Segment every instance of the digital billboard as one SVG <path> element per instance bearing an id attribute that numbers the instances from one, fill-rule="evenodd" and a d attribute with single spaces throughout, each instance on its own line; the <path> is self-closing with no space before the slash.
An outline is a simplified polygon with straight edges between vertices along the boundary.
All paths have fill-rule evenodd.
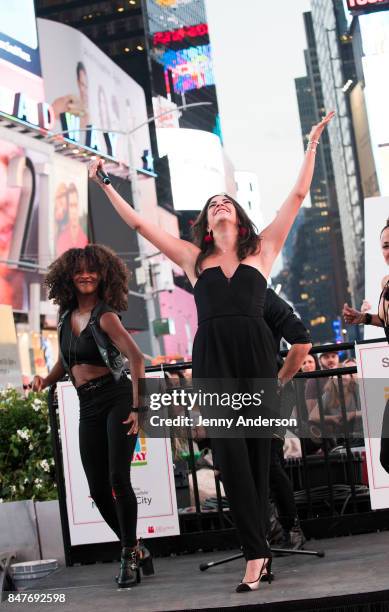
<path id="1" fill-rule="evenodd" d="M 54 160 L 52 178 L 53 197 L 50 208 L 50 219 L 49 230 L 50 234 L 49 249 L 51 261 L 71 248 L 84 248 L 88 243 L 87 231 L 88 199 L 87 166 L 78 162 L 56 154 Z"/>
<path id="2" fill-rule="evenodd" d="M 41 51 L 42 71 L 45 83 L 46 99 L 53 107 L 57 120 L 54 131 L 59 132 L 66 130 L 71 139 L 92 149 L 110 155 L 116 160 L 130 165 L 129 148 L 131 144 L 136 168 L 143 168 L 142 159 L 144 151 L 151 149 L 148 127 L 146 123 L 148 119 L 144 92 L 140 85 L 127 74 L 82 33 L 66 25 L 45 19 L 37 19 Z M 127 134 L 142 124 L 146 124 L 140 129 L 136 129 L 131 137 L 131 143 Z"/>
<path id="3" fill-rule="evenodd" d="M 199 89 L 206 86 L 214 85 L 215 81 L 212 67 L 211 48 L 210 44 L 200 45 L 178 50 L 168 49 L 158 56 L 158 60 L 162 63 L 165 69 L 167 85 L 168 87 L 168 80 L 167 71 L 170 70 L 172 74 L 173 85 L 175 93 L 183 93 L 195 89 Z"/>
<path id="4" fill-rule="evenodd" d="M 43 82 L 41 76 L 41 69 L 38 40 L 35 16 L 34 0 L 18 0 L 17 2 L 5 1 L 1 2 L 0 37 L 0 82 L 15 92 L 23 92 L 35 100 L 41 102 L 44 98 Z"/>
<path id="5" fill-rule="evenodd" d="M 201 24 L 206 22 L 206 17 L 204 4 L 204 0 L 146 0 L 147 13 L 150 33 L 153 34 L 157 32 L 180 28 L 196 24 Z"/>
<path id="6" fill-rule="evenodd" d="M 389 81 L 384 77 L 389 69 L 389 11 L 361 16 L 359 20 L 362 40 L 363 54 L 362 61 L 365 85 L 364 89 L 370 134 L 380 193 L 383 197 L 389 195 L 389 119 L 387 109 L 387 102 L 389 98 Z"/>
<path id="7" fill-rule="evenodd" d="M 0 304 L 11 305 L 15 311 L 28 311 L 28 287 L 29 281 L 35 273 L 21 270 L 23 262 L 36 263 L 38 259 L 39 205 L 44 199 L 44 187 L 42 190 L 42 170 L 48 162 L 48 157 L 43 153 L 0 139 Z"/>
<path id="8" fill-rule="evenodd" d="M 347 4 L 348 8 L 351 13 L 356 15 L 362 13 L 373 11 L 380 11 L 384 9 L 389 8 L 389 0 L 347 0 Z"/>

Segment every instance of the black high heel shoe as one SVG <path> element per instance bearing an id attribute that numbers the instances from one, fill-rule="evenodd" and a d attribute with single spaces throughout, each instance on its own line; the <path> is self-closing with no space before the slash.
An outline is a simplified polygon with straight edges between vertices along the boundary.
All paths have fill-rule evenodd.
<path id="1" fill-rule="evenodd" d="M 270 585 L 273 579 L 273 575 L 271 572 L 272 557 L 264 560 L 257 580 L 250 582 L 241 582 L 236 588 L 236 592 L 248 592 L 258 590 L 260 583 L 261 582 L 267 581 Z M 268 573 L 263 573 L 266 571 Z"/>
<path id="2" fill-rule="evenodd" d="M 117 577 L 117 584 L 119 588 L 127 588 L 140 583 L 141 579 L 138 559 L 137 548 L 123 547 L 121 554 L 121 564 L 119 574 Z"/>

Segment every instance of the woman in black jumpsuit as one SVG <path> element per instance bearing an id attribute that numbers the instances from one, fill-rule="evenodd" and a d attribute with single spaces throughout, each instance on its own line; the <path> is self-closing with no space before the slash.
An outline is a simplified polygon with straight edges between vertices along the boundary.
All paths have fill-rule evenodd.
<path id="1" fill-rule="evenodd" d="M 315 152 L 321 133 L 335 113 L 331 112 L 312 129 L 306 154 L 297 182 L 272 223 L 258 236 L 251 221 L 239 204 L 225 194 L 216 195 L 209 199 L 196 220 L 194 227 L 194 244 L 174 237 L 133 210 L 111 185 L 105 186 L 96 173 L 104 165 L 100 159 L 89 165 L 89 176 L 100 185 L 117 211 L 129 226 L 139 233 L 184 270 L 193 286 L 198 315 L 198 328 L 194 342 L 192 356 L 193 379 L 213 378 L 222 381 L 228 379 L 266 379 L 273 382 L 269 387 L 269 401 L 276 388 L 277 375 L 276 352 L 271 332 L 263 318 L 263 309 L 267 279 L 311 184 L 315 160 Z M 247 563 L 245 576 L 237 588 L 237 592 L 257 590 L 262 576 L 270 578 L 271 554 L 265 535 L 269 475 L 270 437 L 242 438 L 225 437 L 213 440 L 217 445 L 216 451 L 224 485 Z"/>

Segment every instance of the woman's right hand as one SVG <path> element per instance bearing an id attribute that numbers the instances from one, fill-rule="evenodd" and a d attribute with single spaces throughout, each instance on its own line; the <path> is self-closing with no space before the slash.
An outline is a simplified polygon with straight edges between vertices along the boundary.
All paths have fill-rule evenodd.
<path id="1" fill-rule="evenodd" d="M 102 159 L 97 159 L 95 160 L 91 160 L 88 165 L 88 169 L 89 177 L 90 179 L 95 181 L 96 182 L 101 186 L 105 185 L 104 184 L 102 180 L 98 176 L 96 171 L 101 170 L 105 171 L 104 168 L 104 163 Z"/>
<path id="2" fill-rule="evenodd" d="M 35 375 L 32 382 L 32 391 L 38 392 L 43 390 L 45 387 L 45 379 L 38 375 Z"/>
<path id="3" fill-rule="evenodd" d="M 358 324 L 363 323 L 364 317 L 364 313 L 361 312 L 351 307 L 346 303 L 345 302 L 342 313 L 346 324 Z"/>

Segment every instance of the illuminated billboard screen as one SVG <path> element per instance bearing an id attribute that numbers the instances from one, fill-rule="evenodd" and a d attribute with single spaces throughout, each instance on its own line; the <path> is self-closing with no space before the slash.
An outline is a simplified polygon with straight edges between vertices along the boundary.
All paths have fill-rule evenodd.
<path id="1" fill-rule="evenodd" d="M 347 5 L 350 12 L 354 14 L 364 13 L 367 12 L 381 10 L 389 8 L 389 0 L 347 0 Z"/>
<path id="2" fill-rule="evenodd" d="M 193 25 L 206 23 L 206 15 L 205 11 L 204 0 L 146 0 L 147 13 L 149 26 L 150 35 L 158 32 L 180 28 Z"/>
<path id="3" fill-rule="evenodd" d="M 374 14 L 364 15 L 359 18 L 363 52 L 362 61 L 365 85 L 364 91 L 367 111 L 370 136 L 373 150 L 379 188 L 381 195 L 389 195 L 389 122 L 387 108 L 387 102 L 389 98 L 389 81 L 383 76 L 388 73 L 389 67 L 389 12 L 382 12 Z"/>
<path id="4" fill-rule="evenodd" d="M 66 127 L 75 126 L 68 132 L 74 140 L 93 149 L 107 153 L 117 160 L 129 164 L 129 139 L 125 132 L 131 132 L 135 127 L 145 124 L 143 128 L 135 130 L 131 138 L 131 144 L 136 165 L 142 167 L 141 159 L 145 150 L 150 150 L 150 139 L 147 123 L 147 110 L 144 91 L 137 82 L 127 74 L 82 33 L 64 24 L 44 19 L 38 19 L 38 26 L 43 74 L 47 101 L 53 106 L 57 119 L 54 131 L 62 131 L 66 122 Z M 97 130 L 90 130 L 93 125 Z M 108 148 L 107 135 L 110 142 Z M 125 133 L 118 135 L 117 131 Z"/>
<path id="5" fill-rule="evenodd" d="M 389 11 L 387 12 L 383 12 L 361 16 L 359 20 L 362 42 L 364 56 L 389 53 Z"/>
<path id="6" fill-rule="evenodd" d="M 190 47 L 186 49 L 177 50 L 169 49 L 164 52 L 158 59 L 164 66 L 166 73 L 170 70 L 172 74 L 173 85 L 175 93 L 184 93 L 193 89 L 197 89 L 215 84 L 214 76 L 212 67 L 211 50 L 210 44 Z"/>
<path id="7" fill-rule="evenodd" d="M 1 82 L 14 91 L 23 92 L 38 101 L 43 101 L 43 83 L 41 78 L 41 70 L 37 30 L 35 17 L 34 0 L 18 0 L 18 2 L 1 2 L 0 34 L 0 72 Z"/>
<path id="8" fill-rule="evenodd" d="M 47 166 L 48 158 L 44 153 L 1 139 L 0 144 L 0 304 L 11 305 L 15 311 L 28 311 L 28 289 L 29 279 L 36 279 L 36 273 L 21 270 L 24 262 L 37 263 L 39 226 L 39 208 L 46 196 L 45 180 L 47 177 L 41 174 L 43 167 Z"/>
<path id="9" fill-rule="evenodd" d="M 210 196 L 226 191 L 226 181 L 223 151 L 219 138 L 215 135 L 202 130 L 179 128 L 157 128 L 157 139 L 159 156 L 168 155 L 173 201 L 175 210 L 200 210 Z"/>

